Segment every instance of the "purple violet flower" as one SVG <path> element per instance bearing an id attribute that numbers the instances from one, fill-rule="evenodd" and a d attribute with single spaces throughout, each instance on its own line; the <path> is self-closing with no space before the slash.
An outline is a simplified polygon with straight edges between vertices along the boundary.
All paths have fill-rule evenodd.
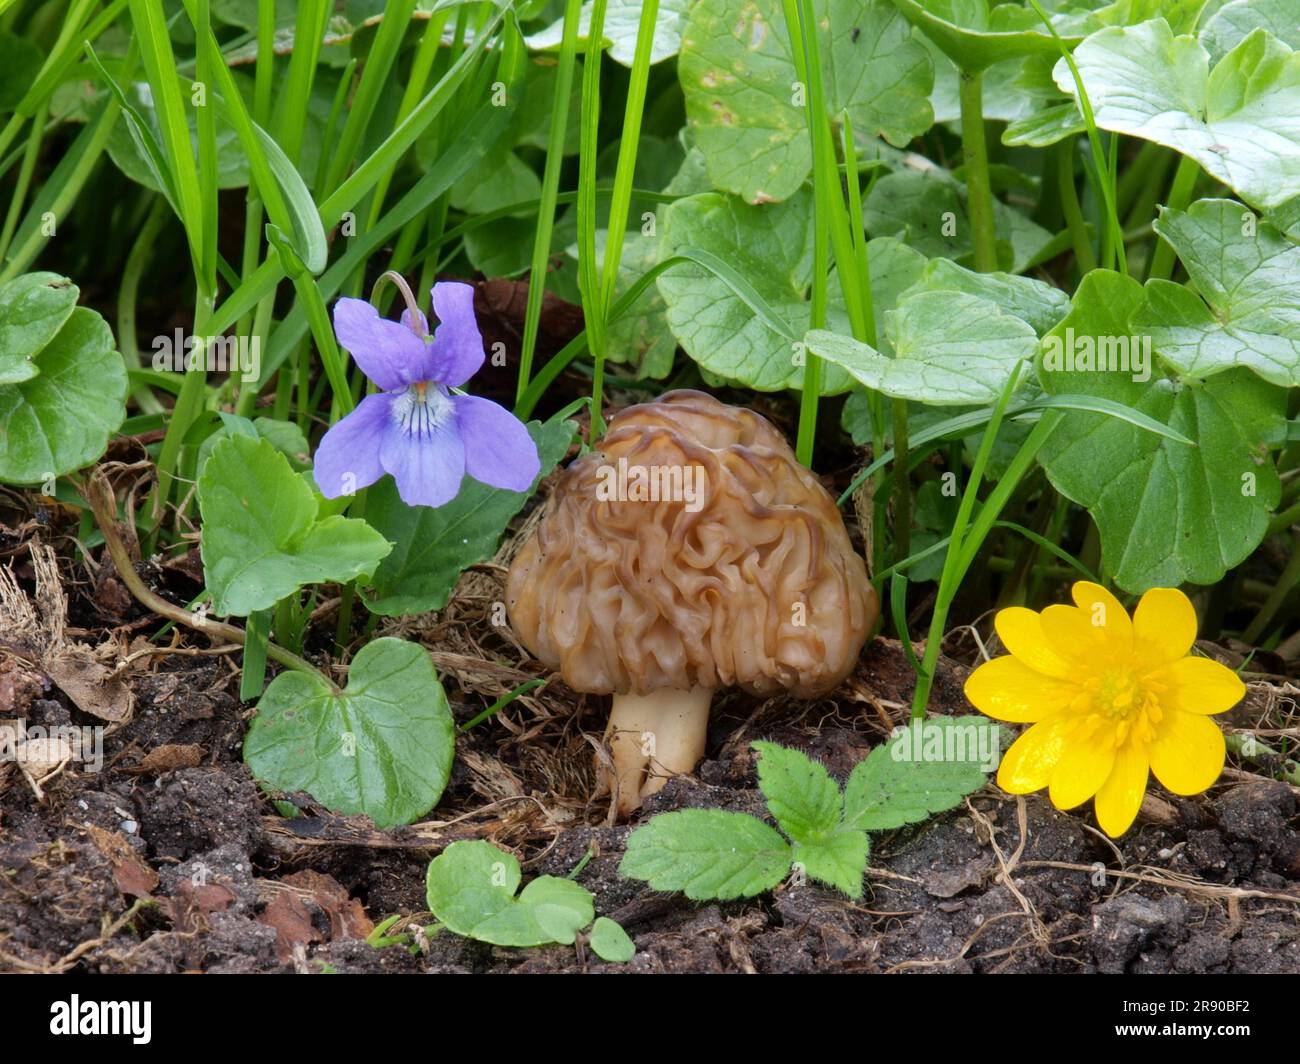
<path id="1" fill-rule="evenodd" d="M 432 306 L 439 323 L 431 338 L 422 312 L 405 310 L 400 323 L 383 319 L 368 301 L 341 297 L 335 304 L 333 318 L 337 339 L 381 391 L 364 397 L 356 409 L 326 431 L 315 454 L 314 476 L 321 493 L 328 499 L 350 494 L 377 481 L 385 472 L 393 475 L 401 499 L 409 505 L 443 506 L 458 494 L 464 473 L 493 487 L 527 492 L 541 468 L 537 449 L 523 424 L 503 407 L 487 399 L 451 392 L 471 378 L 484 362 L 483 342 L 474 315 L 472 285 L 441 281 L 432 287 Z"/>

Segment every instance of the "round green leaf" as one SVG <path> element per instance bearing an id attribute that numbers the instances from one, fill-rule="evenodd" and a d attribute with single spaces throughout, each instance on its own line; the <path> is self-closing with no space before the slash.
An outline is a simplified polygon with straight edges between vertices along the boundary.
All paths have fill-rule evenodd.
<path id="1" fill-rule="evenodd" d="M 1019 56 L 1039 54 L 1058 54 L 1058 45 L 1032 8 L 1002 3 L 991 9 L 985 0 L 893 0 L 898 9 L 939 47 L 961 69 L 977 72 L 999 61 Z M 1068 47 L 1076 44 L 1083 37 L 1069 34 L 1067 26 L 1057 30 Z"/>
<path id="2" fill-rule="evenodd" d="M 36 376 L 39 371 L 33 359 L 54 338 L 70 316 L 77 303 L 79 289 L 66 278 L 46 271 L 22 275 L 0 286 L 0 385 L 18 383 Z"/>
<path id="3" fill-rule="evenodd" d="M 437 803 L 448 781 L 455 747 L 455 726 L 444 692 L 425 648 L 395 638 L 379 638 L 365 645 L 350 664 L 347 687 L 339 692 L 321 677 L 293 670 L 276 676 L 261 699 L 244 743 L 244 759 L 258 781 L 283 792 L 304 791 L 340 815 L 366 814 L 381 828 L 414 822 Z"/>
<path id="4" fill-rule="evenodd" d="M 17 383 L 0 385 L 0 481 L 24 484 L 36 483 L 76 470 L 98 459 L 105 451 L 109 437 L 123 421 L 128 378 L 108 325 L 97 312 L 79 307 L 72 310 L 65 323 L 32 359 L 38 375 Z"/>
<path id="5" fill-rule="evenodd" d="M 636 946 L 623 928 L 613 920 L 603 916 L 596 919 L 588 941 L 592 949 L 601 959 L 611 963 L 626 963 L 632 959 L 636 952 Z"/>
<path id="6" fill-rule="evenodd" d="M 796 193 L 810 173 L 811 151 L 805 105 L 799 89 L 781 0 L 702 0 L 693 7 L 684 35 L 679 67 L 689 126 L 704 155 L 714 187 L 741 195 L 749 203 L 781 201 Z M 826 107 L 835 122 L 847 111 L 856 132 L 882 136 L 901 148 L 934 123 L 929 97 L 933 84 L 933 64 L 925 47 L 911 37 L 909 24 L 883 0 L 814 0 L 825 78 Z"/>

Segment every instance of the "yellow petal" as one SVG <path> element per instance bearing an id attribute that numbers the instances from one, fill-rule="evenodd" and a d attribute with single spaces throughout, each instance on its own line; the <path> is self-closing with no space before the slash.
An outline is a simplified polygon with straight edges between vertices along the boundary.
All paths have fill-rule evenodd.
<path id="1" fill-rule="evenodd" d="M 1205 716 L 1170 710 L 1160 723 L 1149 751 L 1151 770 L 1162 784 L 1175 794 L 1188 795 L 1200 793 L 1212 785 L 1222 772 L 1225 759 L 1225 739 L 1218 725 Z"/>
<path id="2" fill-rule="evenodd" d="M 1100 734 L 1094 733 L 1085 739 L 1077 729 L 1051 775 L 1049 795 L 1054 806 L 1063 810 L 1073 808 L 1095 795 L 1111 773 L 1115 757 L 1113 734 L 1109 729 L 1103 729 Z"/>
<path id="3" fill-rule="evenodd" d="M 1106 631 L 1101 627 L 1093 624 L 1090 615 L 1074 606 L 1052 605 L 1044 609 L 1040 615 L 1043 630 L 1055 651 L 1075 663 L 1074 675 L 1078 674 L 1080 666 L 1091 673 L 1107 651 Z"/>
<path id="4" fill-rule="evenodd" d="M 1088 581 L 1077 581 L 1072 588 L 1072 598 L 1075 603 L 1087 616 L 1093 625 L 1103 627 L 1106 636 L 1116 652 L 1125 653 L 1132 649 L 1133 637 L 1132 623 L 1127 612 L 1117 598 L 1101 585 Z"/>
<path id="5" fill-rule="evenodd" d="M 1024 607 L 1009 607 L 999 611 L 995 618 L 995 628 L 1003 644 L 1009 652 L 1029 667 L 1048 676 L 1059 678 L 1069 678 L 1077 673 L 1077 666 L 1051 646 L 1043 630 L 1039 614 Z"/>
<path id="6" fill-rule="evenodd" d="M 1097 793 L 1095 807 L 1098 822 L 1104 832 L 1112 838 L 1117 838 L 1129 828 L 1136 817 L 1145 793 L 1148 779 L 1148 764 L 1146 752 L 1131 742 L 1117 750 L 1111 773 Z"/>
<path id="7" fill-rule="evenodd" d="M 1233 670 L 1209 658 L 1185 657 L 1152 674 L 1151 679 L 1166 685 L 1167 689 L 1159 695 L 1161 707 L 1198 715 L 1222 713 L 1236 705 L 1246 694 L 1246 686 Z"/>
<path id="8" fill-rule="evenodd" d="M 1048 785 L 1052 774 L 1065 750 L 1068 737 L 1075 723 L 1071 718 L 1055 717 L 1032 726 L 1015 741 L 1003 757 L 998 771 L 998 785 L 1008 793 L 1023 794 L 1038 790 Z"/>
<path id="9" fill-rule="evenodd" d="M 1152 588 L 1143 595 L 1136 608 L 1133 619 L 1135 644 L 1138 654 L 1148 659 L 1153 665 L 1175 661 L 1187 655 L 1196 639 L 1197 619 L 1194 608 L 1187 596 L 1177 589 L 1165 588 Z"/>
<path id="10" fill-rule="evenodd" d="M 1034 723 L 1056 711 L 1066 708 L 1076 692 L 1075 686 L 1037 672 L 1015 656 L 1007 655 L 982 664 L 967 679 L 964 689 L 967 699 L 980 711 L 998 720 L 1016 723 Z"/>

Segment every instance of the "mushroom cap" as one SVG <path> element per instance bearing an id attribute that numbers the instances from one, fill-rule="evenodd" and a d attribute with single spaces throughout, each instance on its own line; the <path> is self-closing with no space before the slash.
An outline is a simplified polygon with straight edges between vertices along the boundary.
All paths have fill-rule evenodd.
<path id="1" fill-rule="evenodd" d="M 876 596 L 832 499 L 766 418 L 696 391 L 678 390 L 645 404 L 628 407 L 612 418 L 598 449 L 574 461 L 561 476 L 536 531 L 517 554 L 509 571 L 507 602 L 513 629 L 528 649 L 576 691 L 619 694 L 738 686 L 763 697 L 785 689 L 801 697 L 814 697 L 834 689 L 851 671 L 879 611 Z"/>

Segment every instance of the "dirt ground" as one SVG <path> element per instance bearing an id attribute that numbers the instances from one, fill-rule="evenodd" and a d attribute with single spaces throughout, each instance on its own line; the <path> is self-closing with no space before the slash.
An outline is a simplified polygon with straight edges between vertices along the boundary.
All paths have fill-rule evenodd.
<path id="1" fill-rule="evenodd" d="M 813 972 L 1300 972 L 1300 840 L 1296 787 L 1268 780 L 1259 765 L 1236 766 L 1205 796 L 1151 801 L 1134 829 L 1114 845 L 1095 830 L 1089 810 L 1060 814 L 1042 798 L 1010 799 L 990 784 L 962 806 L 918 828 L 874 836 L 867 891 L 859 903 L 817 886 L 784 885 L 768 896 L 718 906 L 659 894 L 617 873 L 629 826 L 607 826 L 605 803 L 593 799 L 592 745 L 603 728 L 601 700 L 581 699 L 558 683 L 530 693 L 461 738 L 452 783 L 428 822 L 380 833 L 362 819 L 334 817 L 303 795 L 289 796 L 302 814 L 287 820 L 252 781 L 239 752 L 250 709 L 237 701 L 237 655 L 152 653 L 139 637 L 158 628 L 124 593 L 107 566 L 93 572 L 63 559 L 70 602 L 67 639 L 107 640 L 135 703 L 127 717 L 109 725 L 102 772 L 68 766 L 36 787 L 13 763 L 0 767 L 0 970 L 120 972 Z M 424 933 L 424 868 L 439 848 L 459 838 L 485 838 L 518 854 L 528 874 L 567 874 L 590 852 L 579 880 L 595 894 L 597 912 L 619 920 L 639 947 L 630 965 L 606 965 L 582 946 L 503 950 L 438 932 L 417 952 L 401 944 L 377 950 L 364 942 L 376 922 L 399 913 L 404 919 L 387 933 Z M 833 698 L 813 704 L 730 695 L 716 705 L 707 756 L 695 778 L 673 780 L 640 814 L 707 806 L 763 813 L 749 742 L 760 737 L 797 747 L 824 761 L 840 779 L 905 716 L 912 674 L 897 643 L 872 642 L 857 671 Z M 461 722 L 533 673 L 537 666 L 483 622 L 484 605 L 500 597 L 501 566 L 485 565 L 467 574 L 448 611 L 392 629 L 429 646 Z M 5 630 L 0 648 L 0 719 L 25 718 L 27 725 L 95 724 Z M 1225 723 L 1230 727 L 1295 727 L 1294 686 L 1259 681 Z M 197 587 L 193 560 L 140 567 L 154 585 L 181 601 Z M 970 712 L 959 691 L 966 666 L 945 658 L 932 703 L 940 712 Z M 21 585 L 31 575 L 19 543 L 35 533 L 27 527 L 4 544 Z M 973 648 L 958 639 L 952 655 L 973 660 Z"/>

